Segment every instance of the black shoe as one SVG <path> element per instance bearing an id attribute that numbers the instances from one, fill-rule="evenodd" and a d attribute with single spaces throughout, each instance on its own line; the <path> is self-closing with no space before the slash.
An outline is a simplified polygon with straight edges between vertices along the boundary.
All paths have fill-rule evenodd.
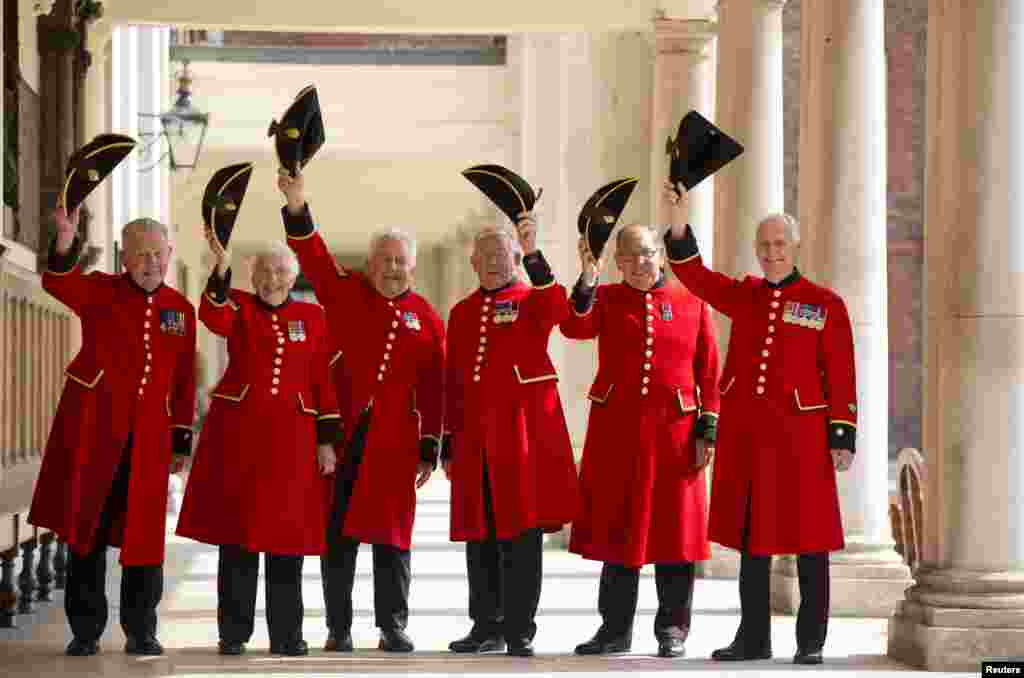
<path id="1" fill-rule="evenodd" d="M 242 655 L 245 651 L 245 644 L 242 642 L 220 640 L 218 644 L 218 652 L 220 655 L 231 656 L 235 656 Z"/>
<path id="2" fill-rule="evenodd" d="M 125 647 L 125 653 L 131 655 L 135 655 L 158 656 L 164 654 L 164 649 L 155 637 L 142 637 L 128 636 Z"/>
<path id="3" fill-rule="evenodd" d="M 823 663 L 823 658 L 821 650 L 813 651 L 807 651 L 799 650 L 794 657 L 793 662 L 794 664 L 803 665 L 818 665 Z"/>
<path id="4" fill-rule="evenodd" d="M 659 646 L 657 656 L 664 658 L 676 658 L 685 656 L 684 642 L 683 638 L 671 637 L 658 638 Z"/>
<path id="5" fill-rule="evenodd" d="M 484 653 L 505 651 L 506 645 L 504 639 L 499 636 L 488 636 L 477 634 L 472 630 L 469 634 L 464 637 L 451 642 L 449 645 L 449 650 L 456 653 Z"/>
<path id="6" fill-rule="evenodd" d="M 414 651 L 414 645 L 411 639 L 403 629 L 382 629 L 379 645 L 379 649 L 389 652 L 407 653 Z"/>
<path id="7" fill-rule="evenodd" d="M 583 643 L 576 646 L 574 652 L 578 655 L 602 655 L 626 653 L 630 651 L 632 638 L 630 633 L 614 636 L 605 632 L 602 626 L 591 639 Z"/>
<path id="8" fill-rule="evenodd" d="M 299 640 L 290 642 L 278 644 L 272 643 L 270 649 L 270 654 L 289 656 L 305 656 L 309 654 L 308 644 L 303 640 Z"/>
<path id="9" fill-rule="evenodd" d="M 350 631 L 340 635 L 330 634 L 323 648 L 326 652 L 353 652 L 353 643 Z"/>
<path id="10" fill-rule="evenodd" d="M 772 658 L 772 652 L 770 646 L 748 647 L 740 641 L 735 641 L 727 647 L 713 651 L 711 658 L 716 661 L 740 661 L 768 659 Z"/>
<path id="11" fill-rule="evenodd" d="M 512 639 L 507 641 L 507 645 L 506 654 L 510 656 L 525 657 L 533 657 L 535 653 L 531 640 L 523 638 Z"/>
<path id="12" fill-rule="evenodd" d="M 78 638 L 74 638 L 68 645 L 65 651 L 66 656 L 91 656 L 99 653 L 99 646 L 97 641 L 90 641 L 82 640 Z"/>

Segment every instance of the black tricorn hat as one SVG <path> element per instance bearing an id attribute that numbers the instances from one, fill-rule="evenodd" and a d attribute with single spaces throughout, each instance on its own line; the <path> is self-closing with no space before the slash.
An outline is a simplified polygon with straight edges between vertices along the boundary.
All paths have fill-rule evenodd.
<path id="1" fill-rule="evenodd" d="M 578 220 L 578 228 L 581 236 L 585 238 L 588 247 L 595 258 L 599 258 L 638 181 L 636 178 L 626 178 L 613 181 L 598 189 L 587 201 L 581 210 Z"/>
<path id="2" fill-rule="evenodd" d="M 744 149 L 739 143 L 723 132 L 697 112 L 691 110 L 681 120 L 676 138 L 669 137 L 666 143 L 666 153 L 671 157 L 669 177 L 673 187 L 680 181 L 688 191 L 741 154 Z"/>
<path id="3" fill-rule="evenodd" d="M 229 240 L 249 182 L 253 168 L 253 163 L 240 163 L 227 166 L 217 171 L 207 184 L 202 203 L 202 212 L 204 223 L 213 229 L 222 247 L 227 248 Z"/>
<path id="4" fill-rule="evenodd" d="M 136 140 L 130 137 L 118 134 L 106 133 L 99 135 L 87 144 L 73 153 L 69 159 L 59 202 L 69 213 L 79 206 L 93 189 L 100 184 L 136 146 Z"/>
<path id="5" fill-rule="evenodd" d="M 531 186 L 522 178 L 510 170 L 498 165 L 476 165 L 465 170 L 461 173 L 491 200 L 502 212 L 506 214 L 512 223 L 517 223 L 519 213 L 532 211 L 536 202 L 540 198 L 543 188 L 535 193 Z"/>
<path id="6" fill-rule="evenodd" d="M 292 177 L 296 177 L 325 142 L 325 133 L 316 87 L 310 84 L 300 92 L 281 117 L 281 121 L 271 120 L 267 135 L 275 139 L 275 148 L 280 165 Z"/>

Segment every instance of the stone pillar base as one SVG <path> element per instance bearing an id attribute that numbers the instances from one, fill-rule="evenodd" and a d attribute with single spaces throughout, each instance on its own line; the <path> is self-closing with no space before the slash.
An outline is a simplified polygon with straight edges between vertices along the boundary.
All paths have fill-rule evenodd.
<path id="1" fill-rule="evenodd" d="M 888 656 L 898 661 L 929 671 L 979 671 L 983 659 L 1020 657 L 1024 642 L 1024 609 L 1016 611 L 940 608 L 905 600 L 888 623 Z"/>
<path id="2" fill-rule="evenodd" d="M 904 600 L 889 622 L 888 635 L 888 654 L 892 659 L 932 671 L 978 671 L 983 659 L 1020 658 L 1024 645 L 1024 573 L 1018 572 L 922 568 L 917 571 L 918 584 L 909 589 Z"/>
<path id="3" fill-rule="evenodd" d="M 841 552 L 832 554 L 830 565 L 830 617 L 853 617 L 882 618 L 889 617 L 903 599 L 905 591 L 914 583 L 908 568 L 894 550 L 887 549 L 868 553 L 855 553 Z M 795 614 L 799 610 L 800 598 L 796 556 L 779 556 L 774 559 L 771 586 L 771 602 L 773 613 Z"/>
<path id="4" fill-rule="evenodd" d="M 713 543 L 711 547 L 711 559 L 696 564 L 696 575 L 701 578 L 720 579 L 737 579 L 739 574 L 740 558 L 739 552 Z"/>

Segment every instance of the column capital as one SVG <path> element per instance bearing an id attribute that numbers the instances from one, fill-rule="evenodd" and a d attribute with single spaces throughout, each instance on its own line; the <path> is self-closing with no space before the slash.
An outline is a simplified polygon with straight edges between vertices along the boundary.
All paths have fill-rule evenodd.
<path id="1" fill-rule="evenodd" d="M 708 48 L 717 36 L 717 23 L 707 20 L 684 20 L 661 18 L 655 18 L 653 22 L 655 43 L 657 52 L 662 53 L 690 55 L 694 57 L 703 58 L 708 57 Z"/>

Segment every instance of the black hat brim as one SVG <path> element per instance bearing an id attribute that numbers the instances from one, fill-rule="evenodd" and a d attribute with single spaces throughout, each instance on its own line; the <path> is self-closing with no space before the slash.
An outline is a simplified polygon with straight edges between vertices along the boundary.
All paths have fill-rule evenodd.
<path id="1" fill-rule="evenodd" d="M 118 134 L 101 134 L 72 154 L 68 164 L 63 185 L 59 199 L 59 204 L 63 205 L 69 214 L 80 206 L 85 199 L 128 155 L 135 148 L 137 141 L 131 137 Z"/>
<path id="2" fill-rule="evenodd" d="M 227 248 L 246 192 L 253 168 L 253 163 L 240 163 L 224 167 L 216 172 L 206 186 L 202 204 L 202 211 L 204 223 L 213 229 L 216 236 L 222 247 Z"/>
<path id="3" fill-rule="evenodd" d="M 322 116 L 317 93 L 315 86 L 309 85 L 300 92 L 281 117 L 280 122 L 272 120 L 268 135 L 274 137 L 275 150 L 281 167 L 293 177 L 297 176 L 323 145 L 326 139 Z"/>
<path id="4" fill-rule="evenodd" d="M 519 214 L 532 211 L 540 194 L 534 192 L 531 186 L 517 174 L 499 165 L 477 165 L 462 171 L 463 176 L 482 192 L 514 223 L 518 222 Z"/>
<path id="5" fill-rule="evenodd" d="M 743 146 L 696 111 L 690 111 L 681 120 L 676 139 L 669 139 L 666 150 L 671 157 L 669 175 L 673 185 L 680 181 L 689 191 L 744 152 Z"/>
<path id="6" fill-rule="evenodd" d="M 585 239 L 588 247 L 595 258 L 600 258 L 606 244 L 629 200 L 638 182 L 637 178 L 626 178 L 611 182 L 600 188 L 590 197 L 581 210 L 578 220 L 578 230 Z"/>

